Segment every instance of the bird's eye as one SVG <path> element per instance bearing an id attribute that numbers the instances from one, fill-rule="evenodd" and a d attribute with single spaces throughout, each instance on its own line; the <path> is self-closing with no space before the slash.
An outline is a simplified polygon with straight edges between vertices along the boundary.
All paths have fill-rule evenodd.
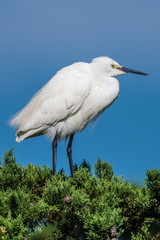
<path id="1" fill-rule="evenodd" d="M 112 69 L 118 69 L 122 66 L 118 65 L 115 65 L 113 64 L 111 65 Z"/>

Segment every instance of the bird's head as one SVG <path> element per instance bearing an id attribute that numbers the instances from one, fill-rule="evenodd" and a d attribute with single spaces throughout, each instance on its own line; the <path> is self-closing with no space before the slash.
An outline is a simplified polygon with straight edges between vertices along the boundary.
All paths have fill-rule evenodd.
<path id="1" fill-rule="evenodd" d="M 94 67 L 95 71 L 99 71 L 104 73 L 111 77 L 116 76 L 122 75 L 126 73 L 131 73 L 144 75 L 148 75 L 148 74 L 135 70 L 128 68 L 122 66 L 114 60 L 108 57 L 97 57 L 92 60 L 92 64 Z"/>

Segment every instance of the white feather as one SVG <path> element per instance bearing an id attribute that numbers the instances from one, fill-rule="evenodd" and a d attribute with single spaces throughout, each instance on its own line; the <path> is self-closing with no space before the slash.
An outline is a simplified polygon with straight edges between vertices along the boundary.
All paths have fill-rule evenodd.
<path id="1" fill-rule="evenodd" d="M 111 64 L 119 64 L 112 59 L 105 57 L 101 57 L 93 60 L 90 64 L 86 63 L 75 63 L 72 65 L 64 68 L 58 72 L 31 100 L 22 110 L 11 119 L 10 124 L 17 127 L 16 136 L 16 141 L 19 142 L 26 138 L 32 137 L 44 134 L 48 134 L 53 139 L 56 134 L 59 140 L 60 140 L 69 136 L 85 128 L 87 124 L 101 114 L 107 107 L 111 105 L 118 96 L 119 92 L 119 84 L 117 80 L 111 76 L 116 74 L 112 72 Z M 123 74 L 119 70 L 116 75 Z"/>

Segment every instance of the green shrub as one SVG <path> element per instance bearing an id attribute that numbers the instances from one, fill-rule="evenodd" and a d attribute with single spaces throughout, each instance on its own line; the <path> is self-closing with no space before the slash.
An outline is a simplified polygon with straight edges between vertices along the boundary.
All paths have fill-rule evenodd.
<path id="1" fill-rule="evenodd" d="M 146 186 L 136 186 L 123 180 L 123 177 L 118 177 L 114 174 L 112 165 L 99 159 L 95 165 L 95 174 L 91 175 L 91 167 L 84 159 L 79 167 L 78 165 L 74 166 L 75 171 L 73 178 L 69 178 L 65 173 L 63 169 L 53 177 L 52 172 L 50 168 L 46 166 L 41 167 L 30 164 L 26 167 L 16 163 L 16 159 L 13 155 L 13 148 L 8 153 L 6 152 L 4 158 L 3 163 L 0 169 L 0 239 L 9 240 L 22 240 L 26 235 L 28 239 L 50 240 L 53 239 L 62 240 L 66 239 L 73 240 L 84 239 L 93 240 L 104 239 L 108 237 L 112 226 L 115 226 L 119 236 L 128 231 L 132 240 L 138 240 L 142 239 L 146 240 L 151 239 L 150 223 L 154 223 L 155 219 L 158 224 L 160 223 L 160 172 L 157 168 L 146 172 Z"/>

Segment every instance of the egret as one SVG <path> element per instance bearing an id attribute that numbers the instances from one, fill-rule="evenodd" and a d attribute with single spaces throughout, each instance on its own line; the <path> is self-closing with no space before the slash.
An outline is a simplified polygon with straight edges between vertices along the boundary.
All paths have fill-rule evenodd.
<path id="1" fill-rule="evenodd" d="M 16 141 L 20 142 L 25 139 L 42 135 L 49 135 L 52 141 L 53 163 L 53 175 L 55 174 L 56 170 L 57 141 L 69 138 L 67 150 L 71 173 L 73 177 L 72 144 L 73 138 L 75 133 L 82 130 L 87 126 L 89 122 L 93 121 L 102 114 L 104 110 L 112 104 L 117 98 L 119 94 L 119 83 L 115 76 L 121 75 L 127 73 L 132 73 L 144 75 L 148 75 L 148 74 L 121 66 L 114 60 L 108 57 L 97 57 L 92 60 L 91 63 L 77 62 L 69 66 L 63 68 L 54 75 L 48 83 L 37 92 L 26 106 L 10 120 L 10 125 L 16 127 Z"/>

